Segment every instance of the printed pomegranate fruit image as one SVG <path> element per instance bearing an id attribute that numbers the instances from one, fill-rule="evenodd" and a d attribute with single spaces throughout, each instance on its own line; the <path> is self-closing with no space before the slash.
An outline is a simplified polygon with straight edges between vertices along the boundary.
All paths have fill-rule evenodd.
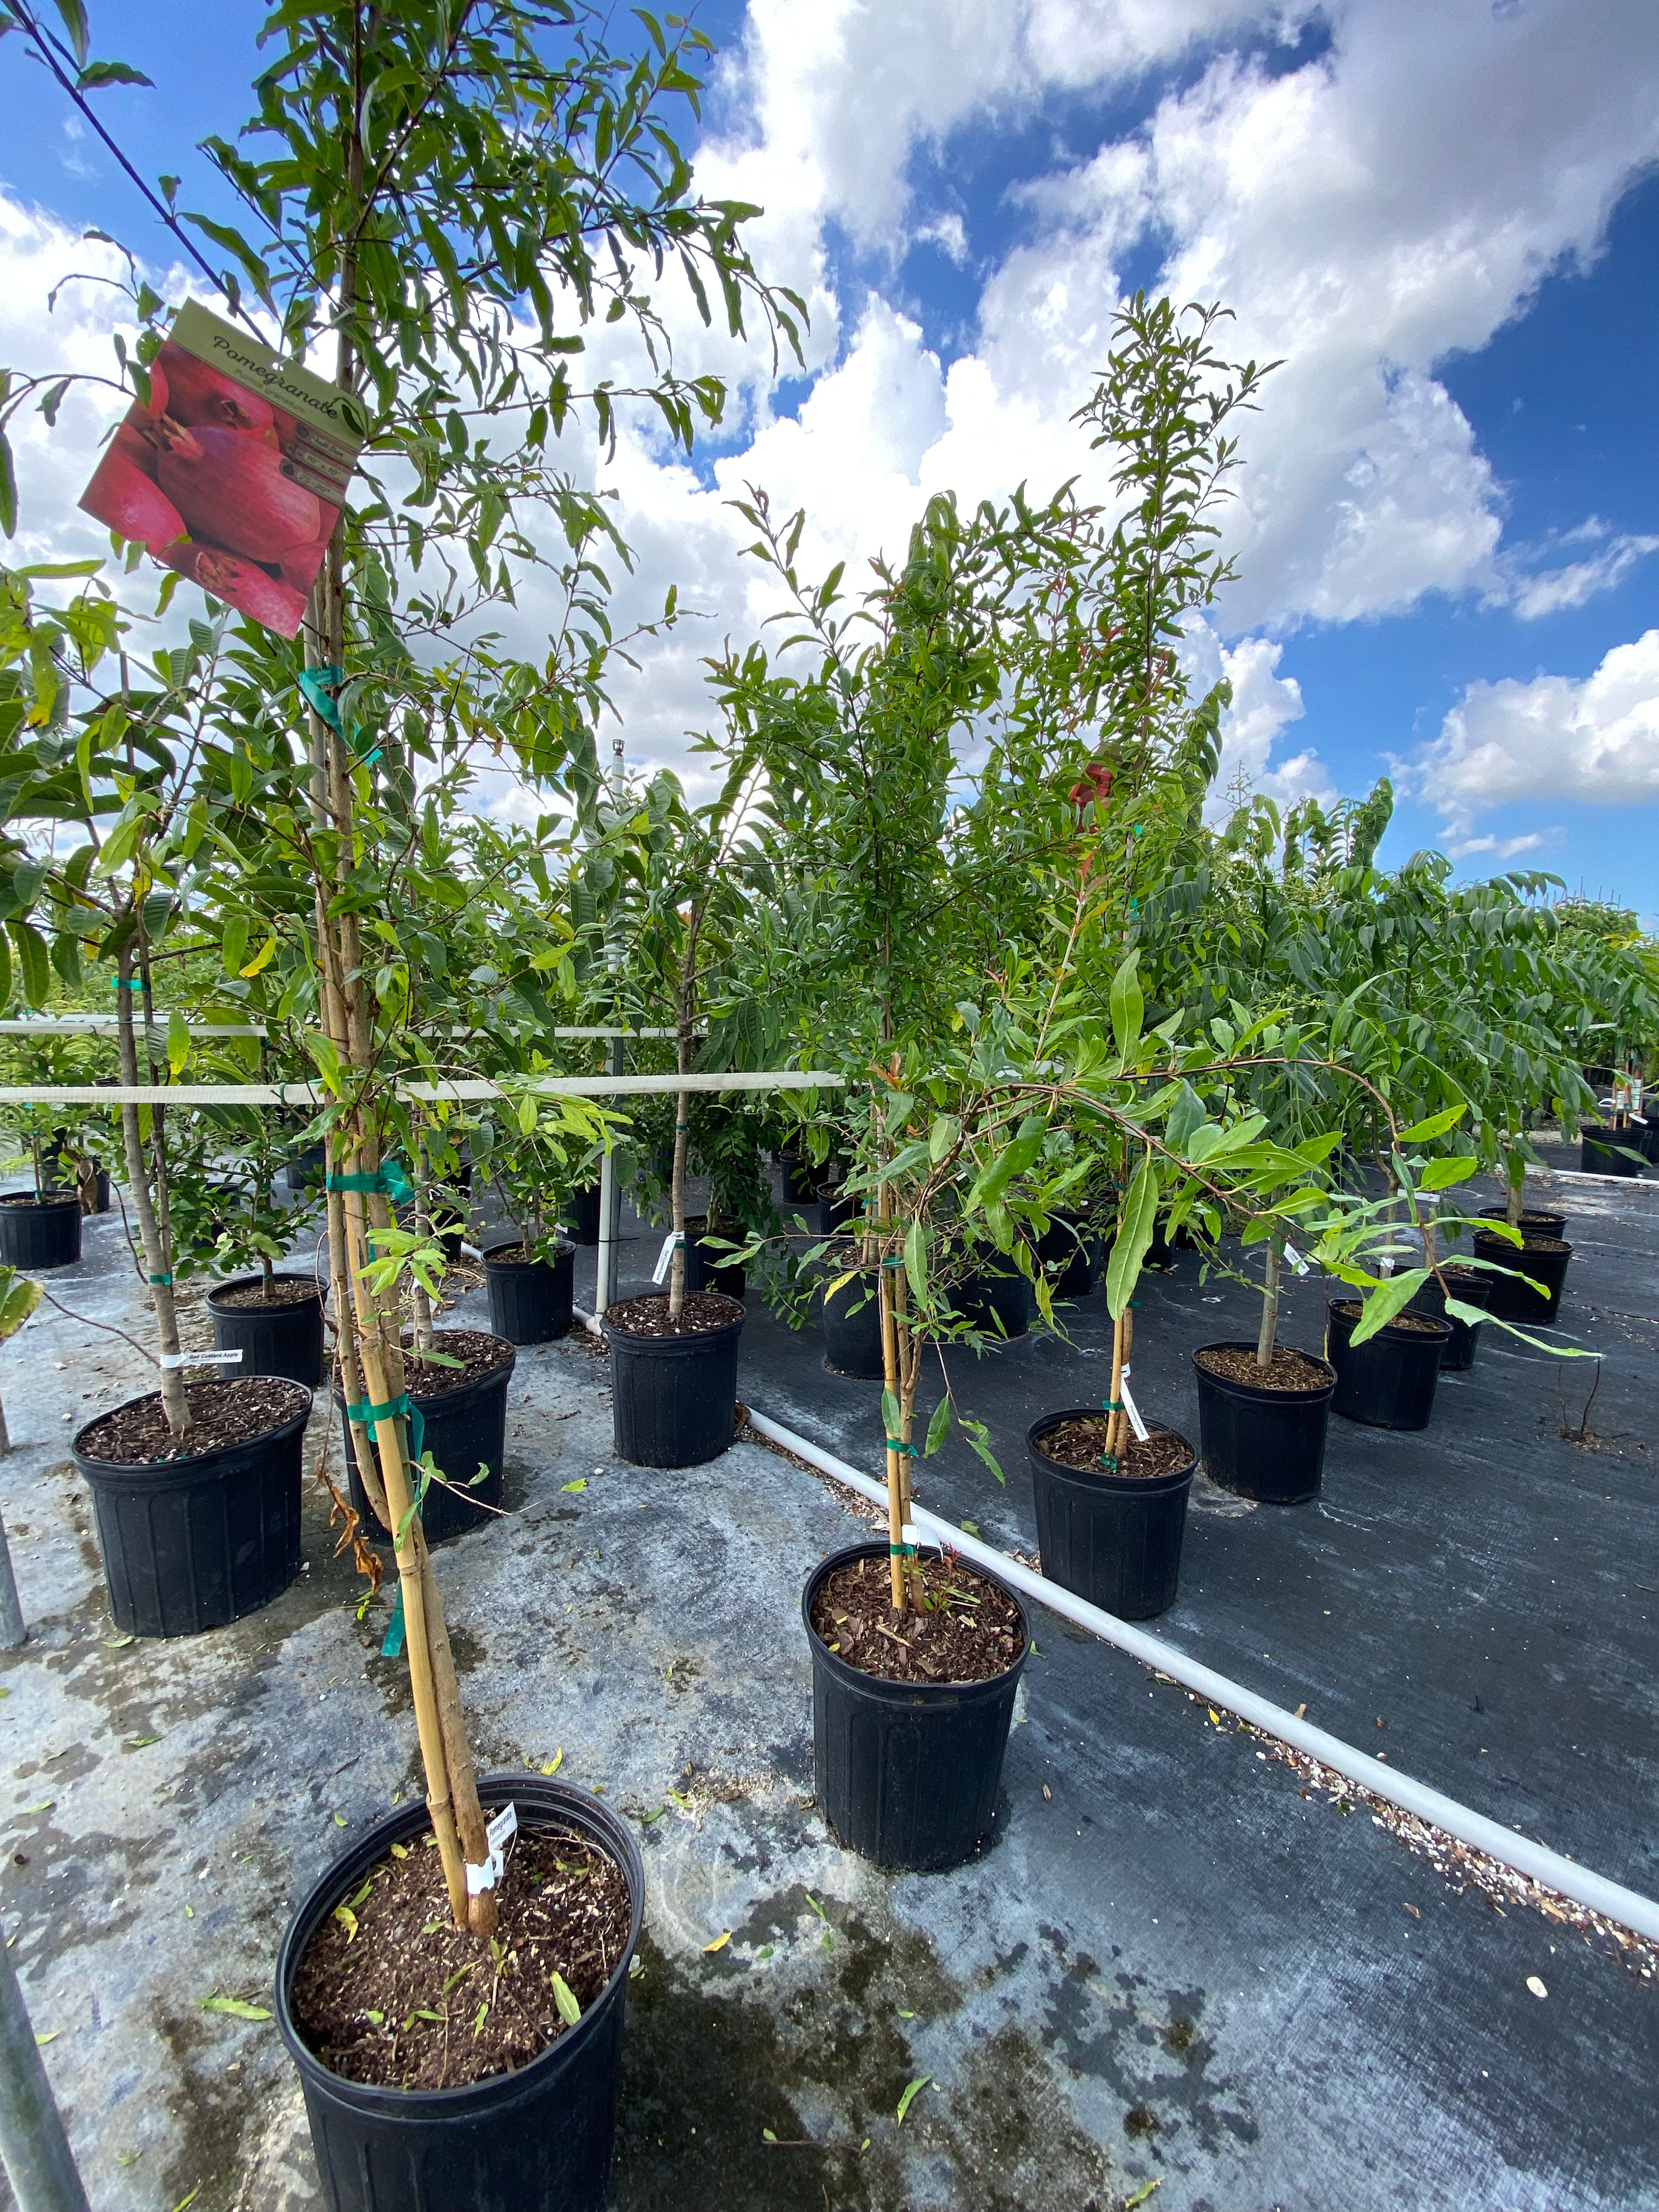
<path id="1" fill-rule="evenodd" d="M 285 637 L 295 637 L 339 513 L 337 496 L 349 475 L 356 445 L 296 410 L 291 411 L 188 348 L 168 341 L 151 365 L 149 405 L 135 401 L 116 429 L 79 504 L 124 540 L 142 544 L 153 556 L 244 615 Z M 254 374 L 291 378 L 293 372 L 271 354 Z M 198 311 L 198 324 L 215 331 L 226 327 Z M 272 383 L 286 398 L 293 386 Z"/>

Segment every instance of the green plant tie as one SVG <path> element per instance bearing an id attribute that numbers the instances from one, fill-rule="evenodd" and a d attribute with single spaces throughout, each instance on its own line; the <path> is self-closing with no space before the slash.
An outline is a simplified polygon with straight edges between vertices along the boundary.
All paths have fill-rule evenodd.
<path id="1" fill-rule="evenodd" d="M 1103 1409 L 1109 1413 L 1125 1410 L 1122 1401 L 1102 1401 Z"/>
<path id="2" fill-rule="evenodd" d="M 142 977 L 125 978 L 118 976 L 113 976 L 109 979 L 111 988 L 132 991 L 142 991 L 143 988 Z"/>
<path id="3" fill-rule="evenodd" d="M 405 1416 L 410 1419 L 411 1458 L 418 1462 L 424 1449 L 424 1418 L 419 1407 L 406 1392 L 397 1398 L 380 1405 L 366 1401 L 346 1406 L 348 1421 L 370 1427 L 384 1419 Z"/>
<path id="4" fill-rule="evenodd" d="M 330 664 L 301 670 L 299 676 L 300 687 L 311 708 L 337 733 L 342 733 L 342 726 L 333 691 L 343 683 L 343 669 L 337 665 Z"/>
<path id="5" fill-rule="evenodd" d="M 400 1575 L 388 1624 L 381 1648 L 381 1656 L 395 1659 L 400 1656 L 404 1646 L 405 1632 L 403 1583 Z"/>
<path id="6" fill-rule="evenodd" d="M 889 1436 L 885 1440 L 887 1449 L 891 1451 L 916 1458 L 921 1455 L 914 1443 L 903 1443 Z"/>
<path id="7" fill-rule="evenodd" d="M 914 1545 L 889 1543 L 890 1556 L 908 1559 L 914 1559 L 917 1554 Z"/>
<path id="8" fill-rule="evenodd" d="M 367 770 L 382 757 L 382 747 L 377 746 L 366 755 L 354 758 L 351 764 L 355 768 Z"/>
<path id="9" fill-rule="evenodd" d="M 150 1273 L 148 1277 L 149 1283 L 153 1285 L 171 1285 L 174 1279 L 171 1271 L 159 1273 Z"/>
<path id="10" fill-rule="evenodd" d="M 393 1158 L 386 1161 L 378 1171 L 340 1175 L 330 1174 L 325 1177 L 326 1189 L 331 1192 L 384 1193 L 398 1203 L 412 1203 L 417 1196 L 400 1162 Z"/>

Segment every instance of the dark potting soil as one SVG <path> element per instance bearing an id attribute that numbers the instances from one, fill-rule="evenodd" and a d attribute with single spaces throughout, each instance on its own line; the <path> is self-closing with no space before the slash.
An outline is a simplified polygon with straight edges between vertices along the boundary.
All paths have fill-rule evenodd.
<path id="1" fill-rule="evenodd" d="M 1269 1391 L 1290 1395 L 1310 1392 L 1329 1387 L 1333 1378 L 1323 1363 L 1291 1348 L 1275 1344 L 1267 1368 L 1262 1368 L 1251 1352 L 1224 1346 L 1203 1350 L 1196 1355 L 1198 1365 L 1229 1381 Z"/>
<path id="2" fill-rule="evenodd" d="M 716 1292 L 688 1293 L 678 1324 L 669 1322 L 669 1297 L 666 1291 L 630 1297 L 613 1304 L 604 1317 L 618 1329 L 630 1335 L 654 1337 L 701 1334 L 727 1327 L 744 1310 L 738 1302 Z"/>
<path id="3" fill-rule="evenodd" d="M 97 1419 L 80 1439 L 78 1449 L 88 1457 L 118 1465 L 151 1465 L 194 1457 L 228 1445 L 249 1442 L 273 1430 L 300 1410 L 306 1395 L 299 1385 L 278 1377 L 251 1376 L 188 1384 L 185 1395 L 194 1425 L 182 1436 L 175 1437 L 168 1428 L 159 1391 L 132 1401 Z"/>
<path id="4" fill-rule="evenodd" d="M 1037 1447 L 1045 1456 L 1080 1471 L 1100 1473 L 1107 1442 L 1108 1418 L 1103 1414 L 1066 1420 L 1045 1433 Z M 1153 1430 L 1145 1443 L 1130 1432 L 1125 1450 L 1120 1454 L 1115 1474 L 1135 1479 L 1149 1479 L 1175 1471 L 1194 1458 L 1193 1448 L 1178 1432 L 1166 1429 Z"/>
<path id="5" fill-rule="evenodd" d="M 30 1206 L 60 1207 L 76 1197 L 76 1191 L 67 1188 L 58 1188 L 44 1194 L 39 1194 L 30 1192 L 0 1195 L 0 1204 L 18 1207 Z"/>
<path id="6" fill-rule="evenodd" d="M 1437 1334 L 1443 1332 L 1444 1322 L 1402 1310 L 1384 1324 L 1384 1332 L 1391 1330 L 1413 1334 Z M 1346 1316 L 1358 1318 L 1362 1310 L 1358 1301 L 1334 1301 L 1332 1310 Z"/>
<path id="7" fill-rule="evenodd" d="M 314 1283 L 288 1279 L 273 1279 L 268 1297 L 261 1283 L 230 1291 L 216 1290 L 210 1294 L 213 1304 L 222 1310 L 242 1310 L 308 1302 L 319 1299 L 321 1294 Z"/>
<path id="8" fill-rule="evenodd" d="M 490 1248 L 483 1255 L 485 1263 L 490 1267 L 524 1267 L 538 1264 L 542 1255 L 532 1252 L 523 1243 Z"/>
<path id="9" fill-rule="evenodd" d="M 459 2087 L 515 2069 L 538 2056 L 565 2031 L 551 1978 L 557 1973 L 583 2013 L 598 1999 L 626 1947 L 632 1914 L 628 1883 L 621 1866 L 591 1840 L 563 1827 L 525 1827 L 507 1845 L 505 1874 L 497 1891 L 499 1919 L 494 1946 L 454 1927 L 438 1850 L 430 1833 L 392 1850 L 321 1924 L 300 1960 L 290 1996 L 295 2024 L 321 2063 L 349 2081 L 413 2091 Z"/>
<path id="10" fill-rule="evenodd" d="M 459 1329 L 446 1329 L 436 1332 L 435 1351 L 464 1364 L 459 1368 L 423 1362 L 410 1343 L 404 1344 L 405 1387 L 412 1395 L 425 1401 L 451 1393 L 511 1362 L 514 1347 L 487 1332 Z"/>
<path id="11" fill-rule="evenodd" d="M 1006 1671 L 1021 1655 L 1019 1613 L 1013 1601 L 1001 1589 L 960 1561 L 927 1557 L 919 1560 L 926 1608 L 897 1613 L 890 1604 L 890 1570 L 885 1557 L 855 1561 L 828 1577 L 812 1603 L 811 1625 L 828 1648 L 864 1674 L 885 1680 L 963 1683 L 988 1680 Z"/>

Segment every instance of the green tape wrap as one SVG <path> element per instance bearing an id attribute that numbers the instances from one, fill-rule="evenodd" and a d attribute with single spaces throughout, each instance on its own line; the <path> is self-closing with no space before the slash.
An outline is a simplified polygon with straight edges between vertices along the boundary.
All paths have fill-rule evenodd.
<path id="1" fill-rule="evenodd" d="M 118 975 L 109 978 L 111 988 L 132 991 L 143 991 L 143 985 L 141 978 L 123 978 Z"/>
<path id="2" fill-rule="evenodd" d="M 906 1443 L 890 1437 L 885 1439 L 887 1449 L 894 1453 L 907 1455 L 914 1458 L 919 1458 L 921 1455 L 914 1443 Z"/>
<path id="3" fill-rule="evenodd" d="M 399 1204 L 413 1203 L 416 1194 L 400 1161 L 391 1158 L 374 1173 L 330 1174 L 325 1177 L 326 1189 L 331 1192 L 383 1193 Z"/>
<path id="4" fill-rule="evenodd" d="M 890 1543 L 889 1549 L 890 1556 L 914 1559 L 916 1555 L 915 1547 L 911 1545 Z"/>
<path id="5" fill-rule="evenodd" d="M 337 733 L 341 732 L 342 726 L 333 692 L 343 681 L 343 670 L 340 665 L 330 664 L 301 670 L 299 677 L 300 686 L 307 701 L 315 713 Z"/>
<path id="6" fill-rule="evenodd" d="M 400 1576 L 395 1595 L 392 1613 L 381 1648 L 381 1656 L 391 1658 L 397 1658 L 402 1652 L 405 1637 L 405 1622 L 402 1580 Z"/>
<path id="7" fill-rule="evenodd" d="M 418 1462 L 424 1449 L 424 1419 L 420 1409 L 406 1392 L 395 1399 L 379 1405 L 366 1401 L 346 1406 L 346 1414 L 349 1421 L 370 1427 L 382 1419 L 407 1416 L 410 1424 L 410 1457 Z"/>
<path id="8" fill-rule="evenodd" d="M 149 1274 L 147 1279 L 151 1285 L 171 1285 L 174 1279 L 171 1271 L 164 1273 Z"/>

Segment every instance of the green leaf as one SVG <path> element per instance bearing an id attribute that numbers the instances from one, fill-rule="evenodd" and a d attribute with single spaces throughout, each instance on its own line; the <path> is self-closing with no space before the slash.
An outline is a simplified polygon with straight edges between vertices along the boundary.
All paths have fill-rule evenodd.
<path id="1" fill-rule="evenodd" d="M 82 0 L 54 0 L 57 10 L 67 33 L 78 67 L 84 68 L 89 50 L 89 27 Z"/>
<path id="2" fill-rule="evenodd" d="M 1455 1126 L 1468 1110 L 1467 1103 L 1461 1103 L 1439 1112 L 1399 1132 L 1397 1141 L 1402 1144 L 1425 1142 L 1444 1133 Z"/>
<path id="3" fill-rule="evenodd" d="M 918 1218 L 907 1226 L 904 1247 L 904 1261 L 906 1274 L 912 1291 L 919 1304 L 925 1304 L 927 1294 L 927 1268 L 928 1232 L 926 1224 Z"/>
<path id="4" fill-rule="evenodd" d="M 559 2013 L 567 2026 L 575 2027 L 582 2016 L 580 2002 L 562 1976 L 555 1970 L 550 1977 L 553 1993 Z"/>
<path id="5" fill-rule="evenodd" d="M 153 81 L 128 64 L 118 62 L 94 62 L 82 70 L 76 80 L 76 89 L 85 91 L 100 89 L 112 85 L 134 85 L 153 87 Z"/>
<path id="6" fill-rule="evenodd" d="M 270 2020 L 272 2016 L 269 2009 L 231 1997 L 213 1996 L 198 2002 L 203 2008 L 247 2021 L 262 2021 Z"/>
<path id="7" fill-rule="evenodd" d="M 930 2085 L 932 2077 L 915 2078 L 907 2084 L 899 2099 L 896 2109 L 896 2124 L 902 2124 L 915 2100 L 924 2088 Z"/>
<path id="8" fill-rule="evenodd" d="M 930 1163 L 935 1166 L 944 1158 L 956 1143 L 960 1134 L 960 1122 L 955 1116 L 942 1115 L 935 1117 L 930 1130 L 928 1146 Z"/>
<path id="9" fill-rule="evenodd" d="M 882 1412 L 885 1434 L 896 1438 L 900 1433 L 901 1413 L 899 1401 L 890 1389 L 884 1387 L 881 1400 Z"/>
<path id="10" fill-rule="evenodd" d="M 1138 975 L 1138 951 L 1132 951 L 1119 968 L 1111 987 L 1110 1008 L 1115 1038 L 1120 1056 L 1127 1060 L 1134 1053 L 1140 1038 L 1144 1011 L 1144 995 Z"/>
<path id="11" fill-rule="evenodd" d="M 176 1079 L 189 1060 L 191 1047 L 189 1028 L 181 1012 L 176 1008 L 169 1012 L 167 1037 L 167 1054 L 170 1070 Z"/>
<path id="12" fill-rule="evenodd" d="M 18 955 L 23 991 L 26 1000 L 32 1007 L 41 1008 L 46 1005 L 52 988 L 52 969 L 48 949 L 43 938 L 30 922 L 15 919 L 6 925 Z"/>
<path id="13" fill-rule="evenodd" d="M 579 1494 L 585 1492 L 588 1486 L 586 1478 L 579 1478 L 561 1486 L 562 1494 Z"/>
<path id="14" fill-rule="evenodd" d="M 930 1420 L 924 1446 L 923 1456 L 930 1458 L 942 1447 L 950 1434 L 952 1423 L 952 1412 L 951 1401 L 948 1395 L 939 1401 Z"/>
<path id="15" fill-rule="evenodd" d="M 1356 1346 L 1368 1340 L 1397 1315 L 1430 1278 L 1429 1269 L 1409 1269 L 1384 1281 L 1366 1297 L 1349 1341 Z"/>
<path id="16" fill-rule="evenodd" d="M 1144 1158 L 1126 1195 L 1119 1231 L 1109 1261 L 1107 1274 L 1108 1310 L 1115 1322 L 1129 1306 L 1156 1230 L 1158 1183 L 1152 1159 Z"/>
<path id="17" fill-rule="evenodd" d="M 1429 1162 L 1418 1179 L 1418 1188 L 1431 1192 L 1450 1187 L 1467 1179 L 1476 1172 L 1479 1163 L 1473 1156 L 1443 1158 Z"/>

